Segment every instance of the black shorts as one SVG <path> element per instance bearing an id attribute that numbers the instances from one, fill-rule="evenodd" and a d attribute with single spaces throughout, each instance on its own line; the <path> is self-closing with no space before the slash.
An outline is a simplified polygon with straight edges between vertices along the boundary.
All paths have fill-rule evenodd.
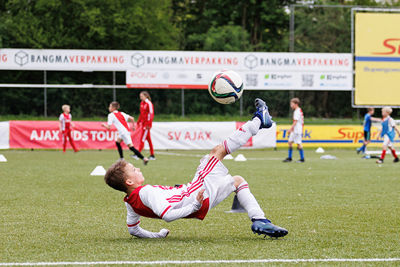
<path id="1" fill-rule="evenodd" d="M 371 137 L 370 135 L 370 131 L 364 131 L 364 140 L 366 141 L 370 141 Z"/>

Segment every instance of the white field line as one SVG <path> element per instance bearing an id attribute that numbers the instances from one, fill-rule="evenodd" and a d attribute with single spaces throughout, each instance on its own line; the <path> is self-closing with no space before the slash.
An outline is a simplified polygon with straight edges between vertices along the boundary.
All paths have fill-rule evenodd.
<path id="1" fill-rule="evenodd" d="M 43 266 L 66 265 L 124 265 L 157 265 L 174 264 L 178 265 L 187 264 L 224 264 L 247 263 L 292 263 L 315 262 L 396 262 L 400 261 L 400 258 L 333 258 L 327 259 L 260 259 L 238 260 L 212 260 L 172 261 L 174 260 L 168 261 L 109 261 L 75 262 L 30 262 L 0 263 L 0 266 Z"/>

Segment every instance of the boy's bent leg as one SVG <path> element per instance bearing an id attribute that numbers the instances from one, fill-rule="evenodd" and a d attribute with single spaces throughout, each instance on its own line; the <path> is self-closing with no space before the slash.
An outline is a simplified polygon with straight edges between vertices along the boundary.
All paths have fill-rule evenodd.
<path id="1" fill-rule="evenodd" d="M 264 213 L 258 203 L 254 196 L 250 191 L 248 184 L 241 176 L 234 176 L 236 191 L 237 197 L 239 202 L 248 213 L 249 218 L 251 219 L 253 223 L 251 228 L 254 233 L 267 235 L 273 237 L 280 237 L 284 236 L 288 234 L 287 230 L 273 224 L 265 217 Z"/>
<path id="2" fill-rule="evenodd" d="M 253 119 L 247 122 L 238 129 L 223 142 L 223 145 L 227 155 L 235 151 L 245 144 L 250 138 L 258 133 L 259 129 L 264 128 L 270 128 L 273 123 L 269 114 L 267 106 L 263 100 L 257 98 L 255 101 L 256 112 L 254 114 Z"/>

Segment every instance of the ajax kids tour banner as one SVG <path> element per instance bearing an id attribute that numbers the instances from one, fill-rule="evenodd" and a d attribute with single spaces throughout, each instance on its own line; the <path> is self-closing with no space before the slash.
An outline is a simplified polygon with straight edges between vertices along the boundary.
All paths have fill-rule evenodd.
<path id="1" fill-rule="evenodd" d="M 400 13 L 365 13 L 357 12 L 355 16 L 355 79 L 354 104 L 361 106 L 382 106 L 387 105 L 396 106 L 400 106 L 400 89 L 399 91 L 400 77 Z"/>
<path id="2" fill-rule="evenodd" d="M 224 140 L 236 129 L 240 127 L 242 123 L 234 122 L 154 122 L 151 131 L 152 141 L 155 149 L 210 149 Z M 35 148 L 54 149 L 61 148 L 63 139 L 62 135 L 59 129 L 59 122 L 55 121 L 9 121 L 9 148 Z M 75 128 L 73 129 L 72 136 L 76 144 L 79 149 L 115 149 L 115 142 L 118 137 L 118 133 L 114 127 L 109 131 L 101 126 L 101 122 L 92 122 L 74 121 Z M 263 148 L 276 146 L 276 130 L 275 125 L 269 129 L 263 129 L 255 136 L 251 138 L 245 147 L 250 148 Z M 135 131 L 131 131 L 134 146 L 138 147 L 140 135 L 140 128 Z"/>

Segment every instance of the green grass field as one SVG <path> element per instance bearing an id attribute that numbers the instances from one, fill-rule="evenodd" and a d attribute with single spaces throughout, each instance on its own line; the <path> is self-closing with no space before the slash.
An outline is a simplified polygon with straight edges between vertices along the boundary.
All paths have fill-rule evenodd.
<path id="1" fill-rule="evenodd" d="M 327 150 L 328 154 L 337 156 L 338 160 L 321 160 L 314 150 L 306 150 L 307 163 L 303 164 L 280 162 L 286 155 L 286 149 L 274 150 L 239 151 L 250 159 L 246 162 L 223 161 L 233 174 L 240 174 L 249 182 L 250 188 L 269 218 L 275 223 L 288 229 L 290 234 L 284 238 L 276 240 L 255 235 L 250 230 L 250 222 L 246 214 L 230 214 L 223 212 L 230 209 L 233 195 L 211 211 L 203 221 L 185 219 L 169 223 L 159 220 L 142 218 L 142 227 L 153 232 L 165 227 L 171 231 L 168 238 L 155 240 L 131 238 L 127 231 L 125 223 L 126 210 L 122 200 L 123 194 L 106 186 L 102 177 L 89 175 L 96 165 L 102 165 L 106 168 L 117 159 L 117 151 L 83 151 L 76 154 L 57 151 L 0 151 L 9 161 L 0 164 L 0 207 L 1 211 L 0 244 L 0 263 L 21 262 L 102 261 L 216 260 L 251 259 L 370 258 L 398 258 L 400 254 L 400 164 L 393 164 L 391 155 L 387 156 L 385 164 L 379 166 L 372 160 L 362 159 L 351 150 Z M 203 151 L 174 151 L 187 156 L 156 154 L 157 160 L 144 167 L 141 162 L 128 159 L 140 166 L 146 178 L 146 183 L 172 185 L 191 181 Z M 382 265 L 382 263 L 368 263 L 372 265 Z"/>

